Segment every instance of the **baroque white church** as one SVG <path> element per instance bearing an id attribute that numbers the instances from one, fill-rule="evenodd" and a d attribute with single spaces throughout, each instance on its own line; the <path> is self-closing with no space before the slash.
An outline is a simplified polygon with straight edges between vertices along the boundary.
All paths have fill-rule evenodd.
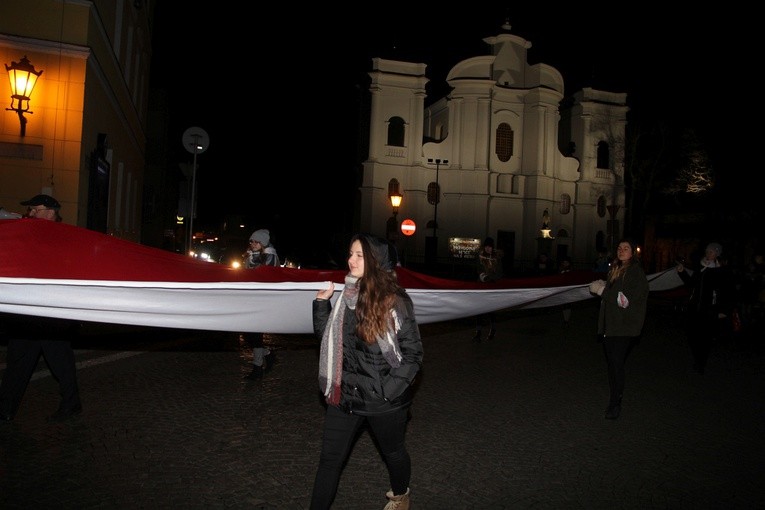
<path id="1" fill-rule="evenodd" d="M 453 66 L 446 79 L 452 91 L 426 108 L 426 64 L 373 58 L 371 73 L 371 103 L 368 159 L 364 162 L 359 206 L 361 230 L 388 236 L 410 262 L 440 263 L 471 257 L 487 235 L 503 250 L 506 275 L 518 274 L 531 268 L 541 252 L 556 260 L 569 256 L 575 268 L 590 268 L 600 246 L 611 250 L 619 235 L 624 213 L 624 145 L 627 111 L 626 94 L 585 88 L 567 97 L 564 93 L 564 79 L 558 70 L 543 63 L 528 65 L 527 52 L 532 42 L 507 32 L 483 39 L 490 47 L 487 55 L 469 58 Z M 399 224 L 408 218 L 416 224 L 413 236 L 402 236 Z M 403 196 L 398 213 L 392 215 L 391 194 Z"/>

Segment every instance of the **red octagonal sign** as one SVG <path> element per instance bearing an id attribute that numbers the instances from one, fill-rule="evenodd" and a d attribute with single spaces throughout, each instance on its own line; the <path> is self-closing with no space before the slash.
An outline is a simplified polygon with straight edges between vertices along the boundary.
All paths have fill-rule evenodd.
<path id="1" fill-rule="evenodd" d="M 406 236 L 410 236 L 414 234 L 416 230 L 416 226 L 414 221 L 410 219 L 406 219 L 402 221 L 400 229 L 402 233 Z"/>

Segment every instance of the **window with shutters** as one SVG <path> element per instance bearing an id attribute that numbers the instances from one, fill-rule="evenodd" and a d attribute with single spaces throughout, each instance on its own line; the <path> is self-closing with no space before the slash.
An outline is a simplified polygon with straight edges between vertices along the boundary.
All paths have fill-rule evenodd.
<path id="1" fill-rule="evenodd" d="M 509 161 L 513 154 L 513 150 L 514 132 L 508 123 L 500 123 L 497 128 L 496 133 L 496 144 L 495 151 L 498 158 L 501 162 L 505 162 Z"/>
<path id="2" fill-rule="evenodd" d="M 565 193 L 561 195 L 560 212 L 562 214 L 568 214 L 570 211 L 571 199 L 570 195 L 569 195 Z"/>

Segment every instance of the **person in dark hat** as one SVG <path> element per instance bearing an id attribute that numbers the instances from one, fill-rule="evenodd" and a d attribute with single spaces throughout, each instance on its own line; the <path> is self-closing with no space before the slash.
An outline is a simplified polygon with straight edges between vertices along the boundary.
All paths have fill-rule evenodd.
<path id="1" fill-rule="evenodd" d="M 61 222 L 62 218 L 60 214 L 61 205 L 56 199 L 49 195 L 45 194 L 40 194 L 20 203 L 28 207 L 25 217 L 46 219 L 52 221 Z"/>
<path id="2" fill-rule="evenodd" d="M 357 234 L 352 238 L 347 261 L 349 270 L 342 293 L 333 305 L 331 301 L 335 287 L 333 283 L 318 292 L 312 306 L 314 330 L 321 342 L 319 360 L 319 385 L 327 405 L 326 409 L 321 452 L 310 504 L 310 510 L 328 510 L 332 505 L 344 466 L 359 430 L 364 424 L 368 425 L 376 440 L 388 471 L 390 487 L 386 494 L 388 502 L 384 509 L 408 509 L 411 460 L 405 442 L 409 408 L 414 398 L 413 383 L 422 365 L 423 347 L 412 301 L 407 293 L 398 283 L 391 248 L 386 240 L 364 234 Z"/>
<path id="3" fill-rule="evenodd" d="M 53 376 L 58 381 L 61 399 L 58 410 L 48 418 L 50 422 L 58 422 L 66 420 L 81 413 L 82 409 L 76 373 L 75 357 L 71 342 L 79 327 L 79 322 L 63 319 L 15 315 L 6 315 L 2 317 L 8 338 L 7 365 L 0 384 L 0 422 L 11 422 L 18 411 L 23 395 L 42 354 Z M 38 195 L 20 204 L 28 207 L 27 217 L 53 221 L 61 221 L 59 202 L 49 195 Z"/>
<path id="4" fill-rule="evenodd" d="M 487 237 L 484 241 L 481 250 L 478 255 L 478 273 L 480 282 L 493 282 L 498 280 L 503 276 L 502 265 L 502 251 L 495 249 L 495 243 L 493 237 Z M 481 342 L 482 333 L 482 329 L 484 322 L 488 323 L 489 329 L 487 339 L 492 340 L 496 333 L 494 312 L 491 312 L 477 317 L 475 334 L 472 339 L 473 342 Z"/>

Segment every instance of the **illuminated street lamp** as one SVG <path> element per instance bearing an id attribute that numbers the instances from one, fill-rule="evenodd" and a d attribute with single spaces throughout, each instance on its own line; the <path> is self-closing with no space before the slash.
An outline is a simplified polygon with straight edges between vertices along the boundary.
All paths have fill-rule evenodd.
<path id="1" fill-rule="evenodd" d="M 397 193 L 395 193 L 390 195 L 390 201 L 392 206 L 392 210 L 394 219 L 396 218 L 403 198 L 403 196 Z"/>
<path id="2" fill-rule="evenodd" d="M 24 117 L 24 113 L 32 114 L 34 112 L 29 111 L 29 103 L 31 96 L 33 90 L 39 77 L 44 71 L 36 71 L 34 67 L 25 55 L 19 62 L 12 62 L 10 66 L 5 64 L 10 83 L 11 95 L 11 107 L 5 109 L 9 111 L 16 111 L 18 115 L 20 123 L 20 136 L 25 137 L 27 119 Z"/>
<path id="3" fill-rule="evenodd" d="M 398 228 L 397 215 L 401 204 L 403 199 L 403 196 L 397 192 L 393 192 L 393 193 L 389 195 L 390 202 L 392 206 L 392 210 L 393 216 L 388 219 L 386 226 L 387 235 L 389 240 L 395 240 L 397 237 Z"/>

